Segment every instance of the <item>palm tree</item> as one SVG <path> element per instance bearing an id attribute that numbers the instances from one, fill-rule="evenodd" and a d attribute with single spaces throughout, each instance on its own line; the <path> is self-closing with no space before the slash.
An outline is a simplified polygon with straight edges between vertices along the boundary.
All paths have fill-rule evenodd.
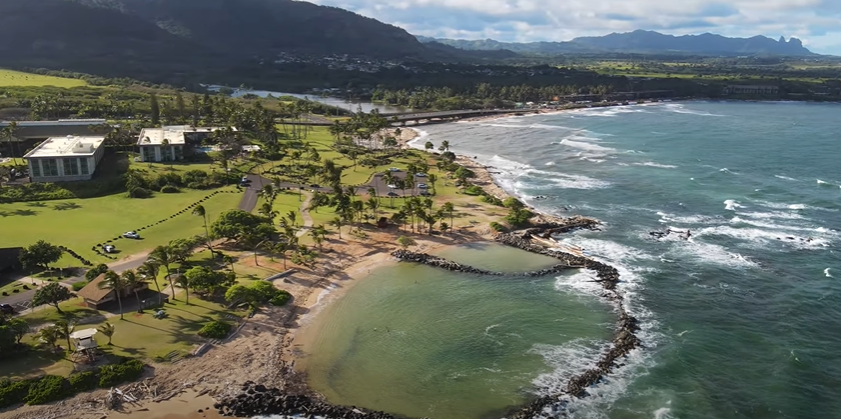
<path id="1" fill-rule="evenodd" d="M 58 339 L 59 338 L 66 339 L 67 347 L 67 352 L 70 353 L 71 351 L 71 345 L 70 336 L 75 329 L 75 324 L 74 324 L 66 320 L 63 319 L 56 321 L 55 326 Z"/>
<path id="2" fill-rule="evenodd" d="M 143 309 L 139 295 L 137 289 L 147 283 L 145 277 L 137 275 L 131 270 L 127 270 L 121 274 L 121 279 L 125 288 L 125 289 L 133 291 L 136 297 L 137 303 L 139 308 L 138 311 L 142 313 Z"/>
<path id="3" fill-rule="evenodd" d="M 437 176 L 434 174 L 428 174 L 427 178 L 432 187 L 433 193 L 434 194 L 436 194 L 435 183 L 437 180 Z"/>
<path id="4" fill-rule="evenodd" d="M 376 218 L 378 207 L 379 209 L 379 201 L 374 197 L 372 197 L 372 198 L 365 202 L 365 205 L 370 211 L 371 209 L 372 217 Z"/>
<path id="5" fill-rule="evenodd" d="M 112 337 L 115 331 L 115 327 L 112 323 L 107 322 L 97 328 L 97 331 L 101 333 L 105 336 L 108 337 L 108 346 L 112 345 Z"/>
<path id="6" fill-rule="evenodd" d="M 123 280 L 117 273 L 111 270 L 107 270 L 104 275 L 104 279 L 98 284 L 99 288 L 104 289 L 109 289 L 115 292 L 117 299 L 119 308 L 120 318 L 122 321 L 123 317 L 123 311 L 121 301 L 121 294 L 125 288 Z"/>
<path id="7" fill-rule="evenodd" d="M 442 206 L 442 211 L 443 211 L 448 214 L 449 214 L 451 221 L 449 225 L 451 227 L 453 227 L 454 207 L 454 205 L 450 202 L 445 202 Z"/>
<path id="8" fill-rule="evenodd" d="M 235 273 L 234 266 L 235 263 L 238 259 L 232 256 L 227 254 L 223 254 L 222 257 L 222 261 L 227 264 L 229 264 L 232 272 Z"/>
<path id="9" fill-rule="evenodd" d="M 137 268 L 137 274 L 141 276 L 145 281 L 153 282 L 155 284 L 158 294 L 158 304 L 160 305 L 162 302 L 162 295 L 159 284 L 157 280 L 158 275 L 160 270 L 160 266 L 155 260 L 150 258 L 142 265 Z"/>
<path id="10" fill-rule="evenodd" d="M 59 334 L 57 326 L 48 326 L 40 329 L 38 333 L 40 341 L 48 345 L 53 348 L 55 348 L 57 340 L 59 339 Z"/>
<path id="11" fill-rule="evenodd" d="M 185 291 L 185 304 L 189 305 L 189 280 L 187 276 L 185 275 L 179 275 L 174 282 L 180 287 L 184 289 Z"/>
<path id="12" fill-rule="evenodd" d="M 450 146 L 449 141 L 445 140 L 443 142 L 442 140 L 441 146 L 445 151 L 449 151 Z"/>
<path id="13" fill-rule="evenodd" d="M 267 218 L 272 219 L 276 216 L 276 214 L 273 210 L 273 205 L 269 202 L 263 202 L 261 205 L 259 211 L 258 209 L 259 214 L 260 214 Z"/>
<path id="14" fill-rule="evenodd" d="M 292 210 L 291 210 L 286 214 L 288 218 L 291 225 L 294 226 L 296 222 L 296 211 Z"/>
<path id="15" fill-rule="evenodd" d="M 163 266 L 166 270 L 167 273 L 166 278 L 170 283 L 172 290 L 172 299 L 175 300 L 175 290 L 171 280 L 171 270 L 170 265 L 175 262 L 172 253 L 168 246 L 161 245 L 155 248 L 150 254 L 149 259 L 159 266 Z"/>
<path id="16" fill-rule="evenodd" d="M 211 241 L 211 237 L 209 233 L 208 225 L 207 220 L 207 214 L 205 208 L 201 205 L 197 205 L 193 210 L 191 214 L 202 217 L 204 227 L 206 231 L 206 237 L 208 249 L 210 250 L 211 256 L 211 260 L 213 257 L 214 252 L 212 248 Z"/>
<path id="17" fill-rule="evenodd" d="M 336 227 L 337 229 L 339 239 L 341 239 L 341 228 L 344 224 L 344 223 L 341 217 L 336 217 L 329 221 L 329 225 Z"/>
<path id="18" fill-rule="evenodd" d="M 1 135 L 6 137 L 9 144 L 9 151 L 12 156 L 14 165 L 17 166 L 17 162 L 16 157 L 13 151 L 13 147 L 14 143 L 13 140 L 15 133 L 17 129 L 17 122 L 11 121 L 8 126 L 3 129 L 0 133 Z M 18 146 L 19 149 L 19 143 Z"/>

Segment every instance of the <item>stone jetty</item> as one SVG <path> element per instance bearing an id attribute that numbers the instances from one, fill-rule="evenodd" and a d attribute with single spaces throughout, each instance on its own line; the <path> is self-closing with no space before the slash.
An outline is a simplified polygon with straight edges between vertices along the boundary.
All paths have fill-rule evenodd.
<path id="1" fill-rule="evenodd" d="M 230 417 L 253 417 L 257 415 L 280 415 L 311 418 L 318 416 L 329 418 L 366 419 L 398 419 L 394 416 L 380 411 L 369 411 L 353 406 L 349 407 L 332 405 L 305 395 L 290 395 L 276 388 L 270 388 L 250 381 L 243 384 L 241 391 L 238 395 L 221 401 L 214 404 L 214 408 L 223 416 Z"/>
<path id="2" fill-rule="evenodd" d="M 511 276 L 534 277 L 543 276 L 555 273 L 572 268 L 582 268 L 585 266 L 581 265 L 563 263 L 547 268 L 539 270 L 515 273 L 510 273 L 489 271 L 462 264 L 442 258 L 424 253 L 418 253 L 405 250 L 399 250 L 391 253 L 392 256 L 403 261 L 413 262 L 422 264 L 455 272 L 462 272 L 472 274 L 491 276 Z"/>

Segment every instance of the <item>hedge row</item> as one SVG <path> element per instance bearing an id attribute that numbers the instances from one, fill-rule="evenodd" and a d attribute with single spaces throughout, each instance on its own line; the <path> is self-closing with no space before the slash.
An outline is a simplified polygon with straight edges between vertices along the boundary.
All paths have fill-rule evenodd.
<path id="1" fill-rule="evenodd" d="M 109 388 L 121 383 L 139 379 L 143 371 L 144 364 L 141 360 L 131 359 L 117 364 L 107 365 L 91 371 L 87 371 L 72 375 L 67 378 L 51 375 L 47 375 L 38 379 L 11 381 L 7 379 L 0 381 L 0 409 L 22 403 L 33 405 L 43 404 L 67 398 L 81 392 L 92 390 L 98 387 L 103 388 Z"/>

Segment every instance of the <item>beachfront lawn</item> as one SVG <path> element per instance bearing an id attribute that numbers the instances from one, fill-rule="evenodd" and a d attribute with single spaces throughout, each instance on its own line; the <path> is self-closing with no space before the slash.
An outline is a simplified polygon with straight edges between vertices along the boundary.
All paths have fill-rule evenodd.
<path id="1" fill-rule="evenodd" d="M 113 242 L 120 253 L 115 257 L 124 257 L 167 243 L 172 240 L 205 233 L 202 219 L 187 212 L 170 219 L 172 215 L 216 191 L 184 190 L 180 193 L 170 194 L 159 193 L 148 199 L 131 199 L 122 194 L 96 198 L 6 204 L 0 205 L 0 216 L 3 220 L 3 233 L 0 237 L 0 247 L 27 246 L 42 238 L 52 244 L 66 246 L 94 263 L 107 262 L 106 258 L 96 255 L 91 248 L 96 244 L 111 240 L 130 230 L 139 231 L 142 240 L 121 239 Z M 241 199 L 241 193 L 219 193 L 203 203 L 210 223 L 222 212 L 237 207 Z M 55 267 L 80 266 L 79 262 L 66 255 Z M 140 228 L 164 219 L 168 220 L 140 232 Z M 216 189 L 220 191 L 236 191 L 233 187 Z"/>
<path id="2" fill-rule="evenodd" d="M 86 81 L 79 79 L 55 77 L 4 69 L 0 69 L 0 87 L 33 87 L 52 86 L 66 88 L 80 87 L 89 85 Z"/>
<path id="3" fill-rule="evenodd" d="M 126 312 L 122 321 L 117 314 L 94 310 L 81 306 L 82 300 L 78 298 L 60 304 L 65 314 L 60 314 L 52 307 L 38 310 L 22 317 L 35 329 L 40 325 L 50 324 L 63 318 L 78 322 L 76 330 L 99 327 L 107 321 L 115 326 L 115 332 L 112 339 L 112 346 L 107 345 L 107 337 L 100 335 L 96 337 L 101 349 L 107 354 L 161 362 L 165 356 L 173 352 L 183 355 L 190 353 L 194 347 L 206 341 L 196 334 L 203 325 L 214 320 L 221 320 L 236 325 L 242 316 L 216 303 L 203 300 L 191 295 L 189 306 L 184 303 L 183 299 L 166 304 L 164 308 L 168 316 L 162 319 L 153 318 L 154 310 L 147 310 L 143 313 Z M 0 376 L 12 378 L 32 377 L 45 374 L 68 375 L 72 370 L 72 363 L 61 355 L 42 350 L 33 350 L 10 359 L 0 360 Z M 37 339 L 33 333 L 24 337 L 24 343 L 36 344 Z M 66 346 L 63 340 L 58 340 L 58 345 Z"/>

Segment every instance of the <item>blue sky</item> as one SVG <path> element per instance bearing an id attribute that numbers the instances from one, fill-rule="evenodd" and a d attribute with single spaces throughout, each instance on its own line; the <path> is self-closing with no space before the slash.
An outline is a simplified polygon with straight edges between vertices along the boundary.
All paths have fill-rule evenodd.
<path id="1" fill-rule="evenodd" d="M 764 35 L 776 39 L 782 36 L 800 38 L 806 47 L 817 53 L 841 55 L 841 0 L 542 0 L 310 0 L 317 4 L 341 7 L 378 20 L 399 26 L 416 35 L 465 39 L 491 39 L 516 42 L 541 41 L 566 41 L 578 36 L 588 36 L 645 29 L 677 35 L 710 32 L 727 36 L 746 37 Z"/>

